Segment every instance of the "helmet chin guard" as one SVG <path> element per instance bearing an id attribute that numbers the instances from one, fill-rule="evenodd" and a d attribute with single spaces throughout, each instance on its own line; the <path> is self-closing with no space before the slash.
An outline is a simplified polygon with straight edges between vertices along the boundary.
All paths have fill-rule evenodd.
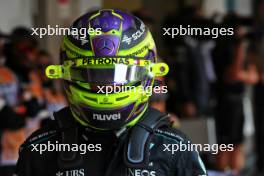
<path id="1" fill-rule="evenodd" d="M 125 126 L 131 126 L 135 124 L 138 119 L 142 116 L 148 105 L 148 96 L 147 92 L 143 92 L 143 87 L 141 86 L 135 87 L 134 91 L 129 90 L 119 93 L 106 95 L 102 94 L 87 92 L 83 90 L 77 88 L 77 86 L 70 86 L 71 95 L 70 103 L 71 110 L 75 119 L 83 125 L 102 130 L 114 130 L 119 129 Z M 141 89 L 143 93 L 138 93 Z M 67 94 L 70 93 L 66 91 Z"/>

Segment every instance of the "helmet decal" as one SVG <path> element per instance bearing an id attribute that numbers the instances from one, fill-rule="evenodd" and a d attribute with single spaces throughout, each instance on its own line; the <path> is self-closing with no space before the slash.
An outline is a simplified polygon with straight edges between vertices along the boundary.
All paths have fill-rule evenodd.
<path id="1" fill-rule="evenodd" d="M 92 40 L 92 47 L 96 56 L 115 56 L 117 53 L 119 42 L 119 38 L 115 36 L 98 36 Z"/>
<path id="2" fill-rule="evenodd" d="M 92 28 L 101 28 L 101 31 L 104 32 L 104 33 L 114 29 L 115 30 L 120 30 L 121 28 L 123 18 L 112 10 L 100 10 L 99 13 L 96 14 L 91 17 L 90 18 L 89 20 L 91 21 L 90 24 Z"/>

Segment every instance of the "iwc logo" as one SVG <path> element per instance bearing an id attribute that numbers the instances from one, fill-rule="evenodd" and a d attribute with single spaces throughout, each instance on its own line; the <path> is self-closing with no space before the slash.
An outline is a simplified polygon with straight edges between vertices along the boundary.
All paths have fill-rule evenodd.
<path id="1" fill-rule="evenodd" d="M 143 169 L 130 169 L 130 167 L 127 171 L 127 173 L 128 171 L 127 176 L 157 176 L 156 173 L 156 171 Z"/>
<path id="2" fill-rule="evenodd" d="M 60 171 L 59 170 L 56 174 L 56 176 L 84 176 L 84 169 L 76 169 L 74 170 Z"/>

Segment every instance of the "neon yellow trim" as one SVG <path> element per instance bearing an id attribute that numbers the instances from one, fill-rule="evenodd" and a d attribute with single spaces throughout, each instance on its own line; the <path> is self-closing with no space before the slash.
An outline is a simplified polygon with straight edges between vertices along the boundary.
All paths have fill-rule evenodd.
<path id="1" fill-rule="evenodd" d="M 54 79 L 63 78 L 62 66 L 60 65 L 50 65 L 46 68 L 45 73 L 48 78 Z"/>
<path id="2" fill-rule="evenodd" d="M 81 57 L 86 56 L 93 56 L 93 55 L 92 51 L 88 50 L 85 50 L 78 47 L 71 43 L 71 42 L 66 35 L 64 38 L 64 45 L 66 52 L 67 56 L 70 58 L 75 58 L 81 56 Z"/>
<path id="3" fill-rule="evenodd" d="M 120 14 L 115 13 L 113 9 L 103 9 L 99 10 L 99 12 L 93 15 L 89 18 L 89 21 L 96 17 L 100 15 L 102 11 L 111 11 L 112 14 L 117 17 L 123 20 L 122 16 L 118 15 Z"/>
<path id="4" fill-rule="evenodd" d="M 132 102 L 136 102 L 141 103 L 145 102 L 148 100 L 148 96 L 147 92 L 144 91 L 142 86 L 140 86 L 133 88 L 130 92 L 129 90 L 118 93 L 108 94 L 104 94 L 87 92 L 87 91 L 79 89 L 73 86 L 70 86 L 71 94 L 72 101 L 76 103 L 81 103 L 86 104 L 91 107 L 94 107 L 98 109 L 109 109 L 122 107 L 132 103 Z"/>
<path id="5" fill-rule="evenodd" d="M 123 19 L 123 17 L 117 13 L 114 12 L 114 10 L 112 10 L 112 14 L 117 17 L 121 19 L 122 21 Z"/>
<path id="6" fill-rule="evenodd" d="M 164 76 L 169 72 L 169 66 L 165 63 L 154 63 L 156 64 L 151 64 L 150 68 L 151 72 L 155 77 Z"/>
<path id="7" fill-rule="evenodd" d="M 114 29 L 110 30 L 102 34 L 111 35 L 112 35 L 116 36 L 121 37 L 122 33 L 122 31 L 121 30 L 117 30 Z M 121 27 L 120 27 L 122 30 L 122 24 L 121 22 Z"/>
<path id="8" fill-rule="evenodd" d="M 85 83 L 77 81 L 76 83 L 83 87 L 87 89 L 91 89 L 91 87 L 89 83 Z"/>
<path id="9" fill-rule="evenodd" d="M 100 11 L 90 17 L 89 20 L 90 21 L 94 18 L 100 15 L 101 11 L 100 9 Z"/>

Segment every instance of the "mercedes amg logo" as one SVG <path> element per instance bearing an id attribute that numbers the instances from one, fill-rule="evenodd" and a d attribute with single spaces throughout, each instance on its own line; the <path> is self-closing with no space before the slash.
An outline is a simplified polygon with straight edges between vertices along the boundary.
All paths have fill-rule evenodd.
<path id="1" fill-rule="evenodd" d="M 104 39 L 99 40 L 97 44 L 98 49 L 100 53 L 106 54 L 110 54 L 114 51 L 115 47 L 113 42 L 109 39 L 108 39 L 102 38 Z"/>

